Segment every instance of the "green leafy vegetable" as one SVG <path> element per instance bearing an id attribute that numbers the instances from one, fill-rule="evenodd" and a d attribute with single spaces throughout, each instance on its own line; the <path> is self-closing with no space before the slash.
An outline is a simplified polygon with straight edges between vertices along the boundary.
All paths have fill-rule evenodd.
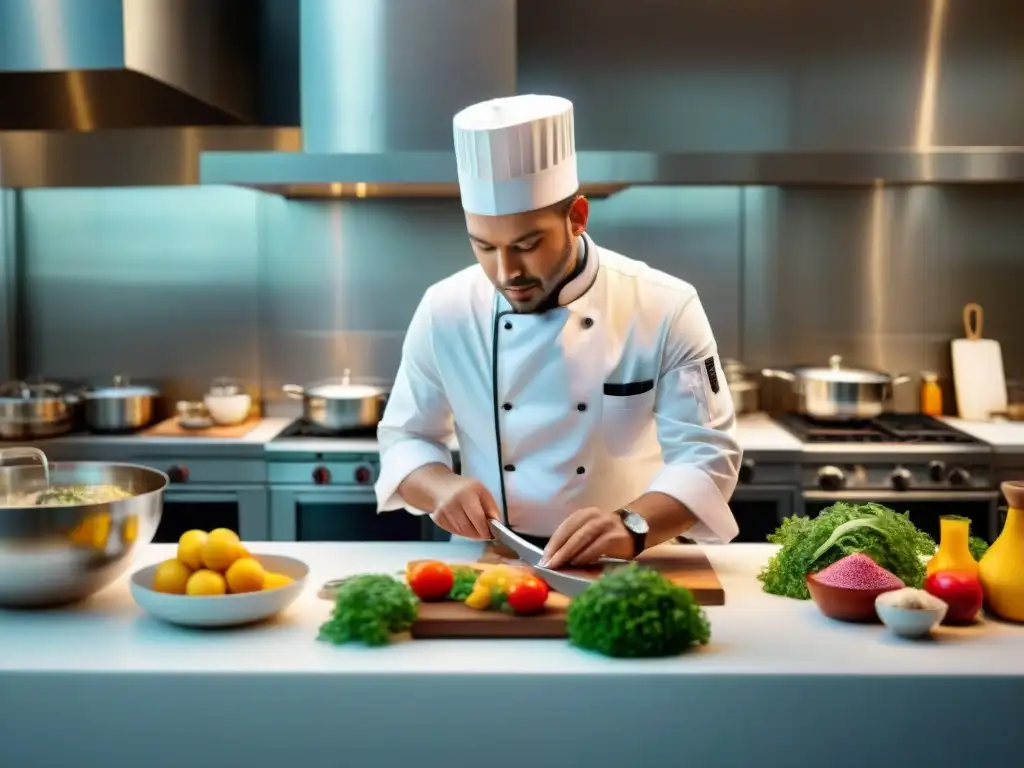
<path id="1" fill-rule="evenodd" d="M 365 574 L 346 580 L 339 588 L 335 598 L 335 606 L 330 619 L 321 626 L 319 639 L 338 644 L 361 642 L 369 646 L 379 646 L 387 644 L 392 634 L 408 630 L 417 616 L 418 601 L 411 589 L 401 581 L 389 575 L 379 574 Z"/>
<path id="2" fill-rule="evenodd" d="M 655 571 L 634 563 L 608 572 L 588 587 L 571 602 L 566 619 L 568 639 L 576 646 L 614 657 L 660 657 L 677 655 L 693 646 L 706 644 L 710 638 L 710 627 L 705 614 L 689 589 L 676 584 Z"/>
<path id="3" fill-rule="evenodd" d="M 468 566 L 456 566 L 452 569 L 454 580 L 453 585 L 449 593 L 449 599 L 460 602 L 464 602 L 471 592 L 475 584 L 479 574 L 476 570 Z"/>
<path id="4" fill-rule="evenodd" d="M 972 556 L 976 561 L 980 561 L 989 548 L 988 542 L 978 537 L 970 536 L 968 540 L 968 547 Z"/>
<path id="5" fill-rule="evenodd" d="M 822 511 L 817 517 L 790 517 L 783 520 L 780 526 L 767 540 L 782 546 L 759 575 L 765 592 L 798 599 L 810 599 L 804 578 L 808 573 L 816 572 L 850 554 L 859 552 L 869 556 L 878 564 L 900 578 L 907 586 L 921 588 L 926 570 L 920 556 L 934 554 L 935 541 L 911 522 L 907 513 L 899 513 L 875 502 L 861 505 L 838 502 Z"/>

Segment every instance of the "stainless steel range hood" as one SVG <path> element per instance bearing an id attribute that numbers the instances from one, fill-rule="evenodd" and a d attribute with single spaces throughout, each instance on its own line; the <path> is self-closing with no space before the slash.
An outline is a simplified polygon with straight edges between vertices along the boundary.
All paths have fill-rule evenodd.
<path id="1" fill-rule="evenodd" d="M 246 0 L 0 0 L 0 131 L 70 130 L 74 131 L 179 126 L 236 125 L 248 123 L 255 115 L 257 84 L 254 77 L 256 52 L 252 16 L 246 9 Z"/>
<path id="2" fill-rule="evenodd" d="M 292 196 L 452 195 L 457 191 L 451 129 L 451 115 L 472 102 L 516 92 L 516 0 L 468 1 L 464 0 L 300 0 L 301 153 L 207 152 L 200 157 L 200 178 L 203 183 L 240 185 Z"/>

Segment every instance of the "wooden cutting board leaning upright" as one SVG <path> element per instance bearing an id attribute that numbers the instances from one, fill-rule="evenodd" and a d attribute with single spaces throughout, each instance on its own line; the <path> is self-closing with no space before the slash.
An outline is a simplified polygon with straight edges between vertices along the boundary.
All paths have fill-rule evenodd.
<path id="1" fill-rule="evenodd" d="M 570 599 L 553 591 L 543 612 L 530 616 L 517 616 L 496 610 L 478 611 L 458 602 L 422 602 L 419 607 L 419 615 L 410 632 L 416 638 L 562 638 L 566 636 L 565 618 Z M 698 545 L 663 544 L 644 552 L 637 561 L 659 571 L 674 582 L 690 589 L 700 605 L 725 605 L 725 591 L 707 557 Z M 482 570 L 507 561 L 503 554 L 489 544 L 477 565 Z M 570 571 L 566 572 L 583 573 L 595 578 L 600 575 L 600 569 L 582 569 Z"/>
<path id="2" fill-rule="evenodd" d="M 978 303 L 968 303 L 962 311 L 966 338 L 952 340 L 951 352 L 958 413 L 963 420 L 984 421 L 989 419 L 991 414 L 1005 412 L 1007 408 L 1007 390 L 1000 342 L 982 337 L 983 323 L 983 309 Z"/>

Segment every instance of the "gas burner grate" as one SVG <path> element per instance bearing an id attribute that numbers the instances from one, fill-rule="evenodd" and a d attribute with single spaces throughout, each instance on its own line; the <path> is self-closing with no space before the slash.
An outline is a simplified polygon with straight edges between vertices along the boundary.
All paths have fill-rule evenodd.
<path id="1" fill-rule="evenodd" d="M 314 438 L 318 439 L 333 438 L 360 438 L 375 439 L 377 435 L 377 426 L 343 430 L 329 430 L 299 418 L 279 434 L 277 439 L 284 438 Z"/>
<path id="2" fill-rule="evenodd" d="M 787 413 L 775 417 L 776 421 L 803 442 L 813 444 L 835 443 L 854 444 L 926 444 L 930 445 L 977 444 L 978 440 L 932 417 L 915 414 L 884 414 L 874 419 L 839 422 L 822 421 L 798 414 Z"/>

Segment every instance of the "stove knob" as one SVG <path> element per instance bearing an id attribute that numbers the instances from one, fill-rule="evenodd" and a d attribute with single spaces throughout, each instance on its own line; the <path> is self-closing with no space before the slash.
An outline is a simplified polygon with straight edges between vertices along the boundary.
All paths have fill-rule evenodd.
<path id="1" fill-rule="evenodd" d="M 840 490 L 844 487 L 846 480 L 844 473 L 837 467 L 831 466 L 827 466 L 820 469 L 817 474 L 819 489 L 827 491 L 836 491 Z"/>
<path id="2" fill-rule="evenodd" d="M 184 483 L 188 481 L 189 473 L 187 466 L 173 466 L 168 469 L 167 474 L 171 483 Z"/>
<path id="3" fill-rule="evenodd" d="M 755 465 L 754 461 L 750 459 L 746 459 L 741 464 L 738 478 L 740 483 L 751 483 L 755 474 Z"/>
<path id="4" fill-rule="evenodd" d="M 360 466 L 355 469 L 354 476 L 355 481 L 360 484 L 367 484 L 371 478 L 371 472 L 369 468 L 364 466 Z"/>
<path id="5" fill-rule="evenodd" d="M 927 469 L 929 478 L 934 482 L 940 482 L 946 477 L 946 466 L 944 462 L 940 461 L 932 461 L 928 464 Z"/>
<path id="6" fill-rule="evenodd" d="M 913 477 L 910 471 L 904 468 L 897 468 L 892 472 L 890 480 L 893 488 L 898 491 L 908 491 L 912 484 Z"/>
<path id="7" fill-rule="evenodd" d="M 331 479 L 331 472 L 325 467 L 319 466 L 314 469 L 312 474 L 313 482 L 318 485 L 324 485 L 329 483 Z"/>
<path id="8" fill-rule="evenodd" d="M 951 485 L 959 487 L 970 485 L 971 480 L 971 476 L 966 469 L 955 467 L 949 471 L 948 478 Z"/>

